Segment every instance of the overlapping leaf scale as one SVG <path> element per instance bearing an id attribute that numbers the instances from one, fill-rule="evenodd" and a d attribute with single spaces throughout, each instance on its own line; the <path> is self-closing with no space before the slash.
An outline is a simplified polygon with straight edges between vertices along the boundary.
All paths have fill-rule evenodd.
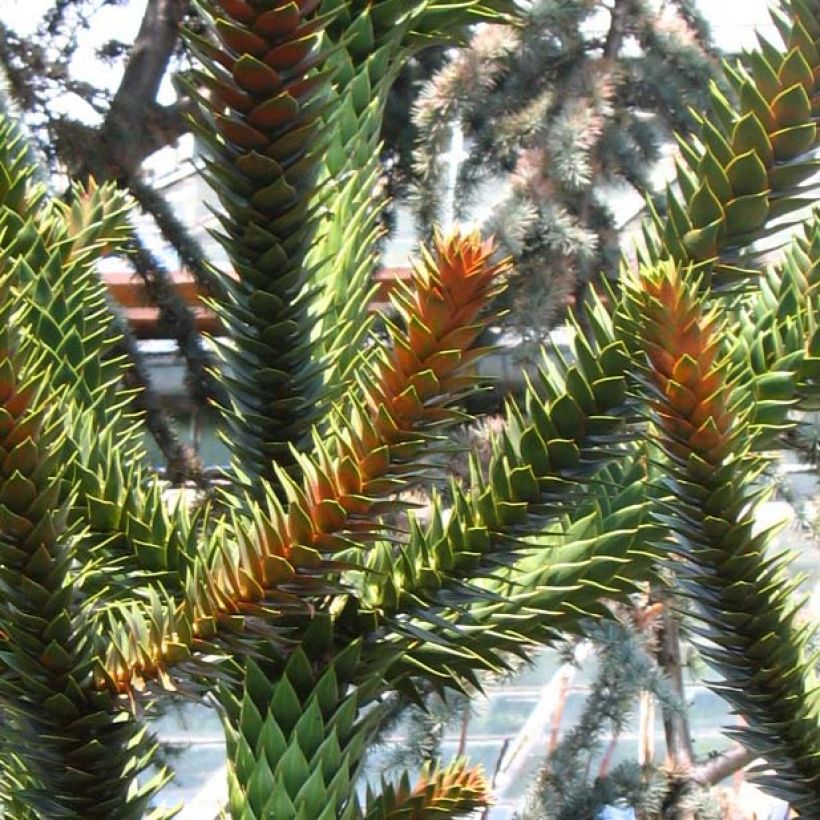
<path id="1" fill-rule="evenodd" d="M 343 43 L 353 62 L 360 62 L 390 39 L 396 29 L 400 30 L 404 46 L 417 49 L 433 43 L 454 43 L 463 40 L 467 27 L 476 23 L 497 21 L 503 16 L 513 18 L 519 11 L 516 3 L 509 0 L 465 0 L 456 4 L 446 0 L 337 0 L 323 0 L 321 10 L 336 15 L 329 31 L 335 41 Z"/>
<path id="2" fill-rule="evenodd" d="M 266 591 L 281 585 L 308 583 L 311 577 L 336 568 L 331 555 L 371 537 L 379 515 L 398 503 L 388 498 L 419 473 L 442 425 L 460 416 L 446 404 L 476 381 L 463 370 L 482 351 L 470 349 L 489 318 L 480 314 L 497 291 L 508 263 L 491 261 L 495 248 L 475 235 L 438 237 L 433 255 L 426 253 L 416 266 L 411 284 L 399 288 L 394 300 L 404 327 L 391 326 L 392 347 L 374 359 L 360 386 L 367 402 L 352 400 L 334 415 L 334 433 L 326 444 L 316 438 L 314 457 L 298 456 L 304 480 L 299 484 L 280 471 L 278 477 L 285 490 L 287 506 L 269 491 L 264 505 L 251 506 L 252 523 L 244 528 L 238 523 L 241 550 L 233 564 L 227 555 L 220 572 L 232 596 L 249 603 L 265 601 Z M 230 578 L 243 579 L 238 587 Z"/>
<path id="3" fill-rule="evenodd" d="M 820 410 L 820 212 L 815 211 L 814 219 L 806 223 L 804 237 L 797 239 L 791 253 L 784 264 L 782 276 L 795 282 L 794 289 L 797 300 L 802 293 L 804 300 L 798 308 L 799 321 L 804 335 L 804 349 L 803 358 L 797 372 L 797 386 L 798 408 L 803 411 L 815 412 Z"/>
<path id="4" fill-rule="evenodd" d="M 807 222 L 804 231 L 795 238 L 782 263 L 765 271 L 760 280 L 760 288 L 742 302 L 737 311 L 731 356 L 738 369 L 737 378 L 749 378 L 755 399 L 750 418 L 757 439 L 764 447 L 776 438 L 781 442 L 790 440 L 780 434 L 795 423 L 793 410 L 810 411 L 820 408 L 820 335 L 818 328 L 820 305 L 820 217 L 816 213 L 813 221 Z"/>
<path id="5" fill-rule="evenodd" d="M 313 279 L 319 292 L 314 305 L 316 327 L 313 333 L 316 340 L 315 355 L 322 364 L 324 386 L 323 400 L 328 408 L 352 382 L 373 324 L 370 308 L 376 289 L 372 279 L 378 260 L 377 246 L 382 233 L 378 218 L 384 204 L 377 197 L 380 168 L 378 154 L 375 150 L 366 167 L 353 170 L 344 177 L 323 181 L 326 197 L 326 214 L 321 233 L 314 245 L 308 264 L 314 272 Z"/>
<path id="6" fill-rule="evenodd" d="M 78 408 L 92 413 L 101 427 L 117 419 L 121 438 L 135 448 L 137 439 L 132 418 L 123 414 L 130 395 L 121 390 L 122 360 L 111 354 L 115 341 L 105 288 L 97 276 L 94 265 L 101 253 L 120 243 L 126 236 L 125 214 L 129 205 L 112 186 L 98 187 L 92 183 L 86 191 L 76 187 L 70 204 L 53 201 L 32 207 L 22 216 L 8 209 L 2 210 L 2 218 L 8 230 L 0 242 L 0 259 L 18 287 L 28 292 L 21 300 L 18 321 L 28 329 L 27 337 L 44 358 L 47 376 L 53 389 L 65 391 L 67 401 Z"/>
<path id="7" fill-rule="evenodd" d="M 12 214 L 8 219 L 18 240 L 3 250 L 16 280 L 30 291 L 21 301 L 20 323 L 30 329 L 31 342 L 40 352 L 51 390 L 62 391 L 64 411 L 62 419 L 66 432 L 61 459 L 69 466 L 66 476 L 77 492 L 68 520 L 79 527 L 77 553 L 84 566 L 84 591 L 91 596 L 105 590 L 107 598 L 147 581 L 163 583 L 178 592 L 194 550 L 195 529 L 183 506 L 169 512 L 156 482 L 145 483 L 140 464 L 144 455 L 140 429 L 127 407 L 131 396 L 121 388 L 122 360 L 111 354 L 115 340 L 106 292 L 93 267 L 99 253 L 123 240 L 127 205 L 109 185 L 101 188 L 92 184 L 88 190 L 76 189 L 71 204 L 55 203 L 24 219 Z"/>
<path id="8" fill-rule="evenodd" d="M 291 541 L 323 552 L 341 547 L 332 534 L 348 531 L 354 539 L 372 530 L 378 514 L 392 505 L 377 503 L 422 474 L 444 424 L 462 417 L 447 404 L 474 385 L 476 379 L 464 369 L 485 351 L 472 346 L 491 317 L 482 314 L 501 286 L 501 278 L 508 269 L 508 261 L 494 262 L 495 246 L 474 234 L 454 234 L 450 237 L 437 236 L 432 254 L 425 251 L 414 268 L 410 284 L 399 285 L 393 297 L 399 324 L 387 323 L 391 347 L 372 357 L 365 372 L 358 375 L 362 402 L 353 397 L 332 417 L 335 434 L 327 447 L 316 439 L 316 459 L 303 459 L 304 484 L 300 490 L 291 482 L 288 513 Z"/>
<path id="9" fill-rule="evenodd" d="M 240 516 L 234 511 L 210 519 L 207 508 L 185 533 L 184 550 L 176 553 L 180 563 L 169 584 L 165 582 L 165 573 L 149 573 L 138 594 L 110 613 L 105 631 L 107 643 L 97 679 L 98 687 L 131 697 L 159 685 L 167 691 L 201 692 L 202 684 L 237 672 L 232 659 L 255 653 L 261 640 L 269 649 L 284 646 L 286 630 L 276 624 L 285 615 L 306 615 L 311 611 L 305 597 L 334 591 L 316 570 L 311 552 L 295 546 L 288 560 L 272 552 L 272 543 L 265 540 L 271 523 L 254 501 Z M 137 547 L 153 549 L 153 544 L 141 544 Z M 170 556 L 157 550 L 156 557 Z M 330 561 L 323 570 L 333 568 Z"/>
<path id="10" fill-rule="evenodd" d="M 474 384 L 475 377 L 462 372 L 482 351 L 470 349 L 489 319 L 481 313 L 499 289 L 508 262 L 493 262 L 494 246 L 477 235 L 456 234 L 448 238 L 439 237 L 433 254 L 425 254 L 415 269 L 411 284 L 399 289 L 395 302 L 406 327 L 391 329 L 393 348 L 374 358 L 369 376 L 362 384 L 367 404 L 354 401 L 337 414 L 335 434 L 327 445 L 317 439 L 315 457 L 297 456 L 304 476 L 299 484 L 281 468 L 276 469 L 287 502 L 268 487 L 262 500 L 250 500 L 236 506 L 208 532 L 209 545 L 202 546 L 185 579 L 185 593 L 182 602 L 161 601 L 147 613 L 133 608 L 129 628 L 119 630 L 106 657 L 106 683 L 119 691 L 143 687 L 148 679 L 159 677 L 169 680 L 167 670 L 176 663 L 191 662 L 192 652 L 253 630 L 275 634 L 275 628 L 267 624 L 271 616 L 307 612 L 306 598 L 338 591 L 326 578 L 347 566 L 337 560 L 341 551 L 361 548 L 372 536 L 379 515 L 398 503 L 389 497 L 425 468 L 424 459 L 443 424 L 461 417 L 446 403 Z"/>
<path id="11" fill-rule="evenodd" d="M 129 396 L 120 392 L 118 384 L 122 370 L 122 362 L 112 356 L 111 320 L 103 289 L 90 265 L 67 261 L 58 247 L 38 261 L 39 254 L 29 254 L 16 260 L 13 271 L 22 286 L 32 285 L 22 321 L 31 331 L 34 342 L 46 358 L 53 388 L 68 388 L 70 400 L 78 406 L 92 411 L 100 421 L 120 415 L 127 404 Z M 121 423 L 122 432 L 126 433 L 126 425 Z"/>
<path id="12" fill-rule="evenodd" d="M 374 692 L 355 684 L 360 665 L 361 641 L 353 641 L 341 650 L 335 649 L 329 617 L 319 614 L 307 629 L 301 642 L 284 663 L 248 659 L 241 688 L 223 687 L 219 692 L 227 743 L 230 816 L 247 820 L 306 818 L 318 820 L 351 820 L 360 816 L 354 790 L 379 708 L 363 713 L 363 706 L 372 701 Z"/>
<path id="13" fill-rule="evenodd" d="M 153 748 L 144 742 L 144 732 L 128 717 L 117 713 L 109 694 L 96 690 L 93 671 L 98 646 L 72 578 L 73 551 L 68 522 L 72 490 L 64 475 L 62 429 L 53 394 L 42 390 L 45 360 L 36 346 L 20 352 L 13 334 L 20 321 L 12 308 L 12 290 L 8 273 L 0 275 L 0 585 L 2 592 L 0 607 L 0 686 L 4 708 L 4 728 L 15 737 L 15 753 L 24 766 L 23 789 L 15 798 L 35 817 L 96 818 L 138 818 L 166 776 L 163 772 L 138 787 L 135 780 L 149 765 Z"/>
<path id="14" fill-rule="evenodd" d="M 348 30 L 351 11 L 343 4 L 326 2 L 321 8 L 325 12 L 330 6 L 336 17 L 329 33 L 334 46 L 327 59 L 332 69 L 334 102 L 324 117 L 328 142 L 323 158 L 319 192 L 325 211 L 325 217 L 310 256 L 314 281 L 321 292 L 315 306 L 317 326 L 317 353 L 325 364 L 325 380 L 329 398 L 350 378 L 372 321 L 368 309 L 374 290 L 371 278 L 377 263 L 378 216 L 384 203 L 378 201 L 379 151 L 378 140 L 386 95 L 395 77 L 396 59 L 401 52 L 403 28 L 395 26 L 387 43 L 377 42 L 372 27 L 372 7 L 359 10 L 355 30 Z"/>
<path id="15" fill-rule="evenodd" d="M 629 358 L 602 303 L 590 305 L 591 339 L 578 332 L 574 339 L 575 364 L 547 360 L 536 385 L 528 387 L 525 410 L 512 403 L 508 412 L 509 426 L 493 443 L 494 453 L 486 475 L 475 464 L 469 489 L 453 488 L 453 508 L 446 517 L 438 504 L 434 505 L 431 525 L 426 530 L 414 524 L 407 544 L 380 543 L 371 553 L 367 573 L 359 581 L 361 623 L 352 630 L 384 624 L 415 643 L 403 655 L 398 668 L 417 662 L 428 674 L 439 656 L 439 675 L 445 679 L 451 671 L 449 656 L 458 665 L 467 656 L 475 666 L 503 667 L 499 653 L 529 640 L 513 628 L 516 617 L 526 618 L 549 598 L 550 605 L 528 621 L 530 631 L 552 639 L 559 629 L 568 628 L 585 614 L 599 613 L 597 601 L 606 594 L 615 596 L 633 588 L 632 582 L 620 574 L 629 559 L 634 559 L 632 580 L 648 576 L 657 529 L 646 522 L 646 498 L 635 501 L 634 492 L 641 492 L 643 477 L 634 472 L 620 476 L 634 495 L 622 495 L 624 519 L 612 519 L 609 537 L 600 533 L 560 549 L 539 549 L 531 537 L 589 496 L 590 482 L 613 481 L 615 476 L 599 473 L 609 462 L 629 456 L 622 446 L 634 408 L 626 399 Z M 554 571 L 547 583 L 536 573 L 524 574 L 516 565 L 524 554 Z M 509 638 L 500 634 L 508 627 L 514 629 Z M 480 642 L 486 647 L 482 661 Z M 486 633 L 490 623 L 499 625 Z"/>
<path id="16" fill-rule="evenodd" d="M 316 189 L 324 142 L 322 113 L 331 101 L 322 32 L 328 17 L 316 13 L 316 1 L 246 3 L 242 0 L 216 0 L 200 4 L 220 44 L 189 34 L 188 39 L 203 68 L 194 72 L 189 90 L 201 103 L 194 129 L 209 154 L 204 174 L 221 201 L 219 240 L 228 254 L 236 277 L 223 276 L 224 296 L 215 306 L 232 340 L 222 350 L 233 408 L 226 408 L 227 442 L 236 463 L 248 474 L 274 480 L 274 463 L 292 467 L 291 445 L 305 444 L 318 412 L 322 390 L 321 364 L 314 360 L 311 273 L 305 261 L 314 241 L 318 216 Z M 207 99 L 196 91 L 200 85 L 210 90 Z M 251 480 L 250 489 L 255 493 L 259 483 Z"/>
<path id="17" fill-rule="evenodd" d="M 570 522 L 556 518 L 543 534 L 530 539 L 529 547 L 519 549 L 516 562 L 508 567 L 490 565 L 483 575 L 475 569 L 475 556 L 468 553 L 461 559 L 466 565 L 458 578 L 448 579 L 432 561 L 426 573 L 418 570 L 415 584 L 408 580 L 401 617 L 388 621 L 393 636 L 373 652 L 392 650 L 396 656 L 387 673 L 392 684 L 412 698 L 416 692 L 409 679 L 418 674 L 440 686 L 462 688 L 464 680 L 478 686 L 477 670 L 504 671 L 511 656 L 529 657 L 534 647 L 550 644 L 566 633 L 583 634 L 583 621 L 607 615 L 605 601 L 622 600 L 637 589 L 638 583 L 654 578 L 654 564 L 662 550 L 665 532 L 650 516 L 644 459 L 631 461 L 624 452 L 625 467 L 613 463 L 599 470 L 587 491 L 596 500 L 583 503 L 576 498 Z M 433 597 L 437 606 L 424 599 Z"/>
<path id="18" fill-rule="evenodd" d="M 412 820 L 416 818 L 453 818 L 461 816 L 468 816 L 489 806 L 491 802 L 490 786 L 481 768 L 471 768 L 464 759 L 455 759 L 445 767 L 435 767 L 430 763 L 425 765 L 416 784 L 412 787 L 408 776 L 405 772 L 397 784 L 382 783 L 382 791 L 378 796 L 369 789 L 363 820 Z"/>
<path id="19" fill-rule="evenodd" d="M 4 243 L 8 244 L 14 238 L 8 236 L 10 227 L 7 221 L 8 215 L 12 214 L 19 218 L 25 218 L 28 213 L 39 206 L 45 193 L 42 187 L 34 184 L 35 168 L 29 160 L 29 148 L 24 136 L 18 126 L 4 116 L 0 116 L 0 200 L 5 210 L 0 217 L 0 235 L 5 235 Z"/>
<path id="20" fill-rule="evenodd" d="M 671 258 L 707 271 L 714 292 L 741 286 L 758 268 L 756 256 L 747 252 L 750 244 L 782 232 L 784 219 L 814 201 L 812 178 L 820 169 L 817 155 L 820 108 L 820 2 L 816 0 L 793 0 L 783 3 L 784 13 L 772 12 L 785 46 L 779 49 L 760 37 L 760 48 L 747 53 L 743 64 L 726 67 L 739 101 L 735 106 L 715 85 L 712 90 L 712 111 L 706 116 L 697 115 L 702 129 L 690 142 L 680 141 L 684 160 L 678 167 L 678 192 L 669 192 L 667 217 L 655 217 L 655 230 L 645 230 L 647 264 Z"/>
<path id="21" fill-rule="evenodd" d="M 814 629 L 802 622 L 798 578 L 790 578 L 785 570 L 793 555 L 788 551 L 771 554 L 771 529 L 756 533 L 753 514 L 762 493 L 756 481 L 765 463 L 754 453 L 755 431 L 751 426 L 749 385 L 730 382 L 722 323 L 716 312 L 705 310 L 698 278 L 668 262 L 655 269 L 644 269 L 630 284 L 628 304 L 636 340 L 643 340 L 646 358 L 646 394 L 654 410 L 657 440 L 667 455 L 669 466 L 661 488 L 675 499 L 673 508 L 655 516 L 676 532 L 678 553 L 686 560 L 675 564 L 680 587 L 691 596 L 698 609 L 698 633 L 706 640 L 701 651 L 723 680 L 711 684 L 745 719 L 747 726 L 732 732 L 750 749 L 762 756 L 777 774 L 760 776 L 766 790 L 786 800 L 805 817 L 815 817 L 820 810 L 820 693 L 814 675 L 814 659 L 807 646 Z"/>
<path id="22" fill-rule="evenodd" d="M 422 586 L 430 597 L 440 585 L 434 580 L 437 572 L 452 579 L 469 577 L 470 571 L 506 565 L 523 545 L 520 537 L 537 532 L 553 516 L 562 513 L 582 495 L 584 485 L 603 464 L 618 454 L 615 449 L 626 433 L 627 406 L 625 401 L 628 358 L 623 344 L 616 339 L 609 313 L 597 302 L 591 313 L 596 336 L 589 341 L 579 332 L 574 337 L 575 364 L 562 366 L 545 357 L 537 382 L 527 388 L 524 409 L 511 401 L 508 406 L 508 425 L 502 434 L 494 439 L 491 463 L 486 475 L 474 464 L 469 489 L 454 488 L 454 509 L 444 526 L 440 509 L 433 514 L 434 526 L 426 533 L 416 526 L 406 552 L 394 560 L 388 547 L 375 553 L 373 567 L 386 574 L 364 593 L 368 606 L 394 608 L 402 591 L 414 588 L 416 571 L 428 576 Z"/>
<path id="23" fill-rule="evenodd" d="M 144 585 L 157 585 L 178 597 L 182 595 L 187 574 L 199 555 L 200 527 L 205 514 L 202 507 L 191 513 L 183 496 L 173 506 L 163 498 L 163 487 L 156 478 L 144 476 L 139 455 L 135 457 L 132 449 L 123 446 L 116 421 L 101 429 L 90 413 L 68 409 L 71 448 L 81 455 L 74 462 L 72 475 L 78 494 L 71 516 L 86 527 L 78 538 L 78 554 L 83 562 L 86 575 L 83 588 L 90 594 L 103 593 L 101 604 L 108 599 L 127 600 Z"/>
<path id="24" fill-rule="evenodd" d="M 509 630 L 509 636 L 522 642 L 548 643 L 559 633 L 583 634 L 582 621 L 607 615 L 606 602 L 622 600 L 642 583 L 655 579 L 655 564 L 665 549 L 666 530 L 653 520 L 650 510 L 656 499 L 648 474 L 650 457 L 644 448 L 637 448 L 602 469 L 587 487 L 588 498 L 564 516 L 557 533 L 548 532 L 536 540 L 537 546 L 519 565 L 519 577 L 495 585 L 495 590 L 510 599 L 478 605 L 476 617 L 487 621 L 495 633 Z"/>
<path id="25" fill-rule="evenodd" d="M 0 769 L 0 801 L 9 815 L 20 820 L 39 820 L 21 795 L 25 792 L 26 776 L 26 768 L 15 748 L 13 738 L 3 738 L 0 748 L 0 760 L 2 760 L 2 769 Z"/>
<path id="26" fill-rule="evenodd" d="M 41 388 L 61 397 L 60 427 L 63 431 L 55 461 L 63 466 L 65 480 L 73 489 L 66 522 L 72 530 L 72 552 L 79 565 L 76 581 L 77 594 L 88 601 L 83 617 L 109 639 L 103 642 L 111 667 L 121 674 L 124 656 L 141 670 L 146 664 L 146 643 L 166 647 L 165 656 L 179 658 L 182 650 L 177 640 L 180 604 L 189 568 L 200 559 L 197 540 L 204 533 L 182 505 L 169 511 L 157 483 L 145 484 L 140 465 L 143 452 L 138 428 L 126 407 L 130 396 L 120 388 L 121 361 L 110 354 L 114 338 L 104 289 L 92 266 L 100 252 L 123 239 L 122 218 L 126 204 L 107 187 L 92 186 L 87 191 L 76 190 L 71 205 L 30 201 L 22 214 L 8 208 L 0 209 L 0 218 L 10 230 L 3 234 L 0 261 L 15 283 L 16 319 L 40 365 Z M 112 677 L 97 669 L 96 681 L 109 686 Z"/>
<path id="27" fill-rule="evenodd" d="M 55 199 L 47 201 L 39 226 L 47 244 L 67 244 L 69 252 L 66 259 L 72 262 L 92 261 L 115 250 L 129 237 L 131 229 L 126 218 L 133 204 L 127 194 L 110 182 L 101 186 L 91 179 L 84 185 L 73 183 L 67 200 Z M 105 289 L 99 288 L 103 294 Z"/>

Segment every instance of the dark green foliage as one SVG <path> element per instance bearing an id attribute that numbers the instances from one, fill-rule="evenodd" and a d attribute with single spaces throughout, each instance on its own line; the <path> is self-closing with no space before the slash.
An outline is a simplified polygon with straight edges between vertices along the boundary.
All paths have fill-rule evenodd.
<path id="1" fill-rule="evenodd" d="M 325 19 L 297 9 L 293 20 L 283 11 L 281 24 L 276 24 L 276 12 L 258 12 L 245 5 L 238 18 L 219 5 L 205 6 L 222 41 L 222 51 L 190 34 L 190 42 L 206 69 L 190 80 L 211 89 L 220 107 L 230 106 L 230 113 L 202 108 L 195 131 L 209 151 L 207 176 L 220 196 L 224 210 L 219 237 L 229 254 L 237 280 L 225 279 L 221 288 L 226 294 L 217 307 L 233 343 L 223 350 L 234 407 L 227 409 L 227 440 L 237 465 L 251 480 L 255 475 L 273 479 L 273 463 L 292 464 L 288 445 L 303 443 L 319 409 L 321 370 L 311 358 L 308 328 L 310 301 L 306 260 L 316 229 L 315 187 L 323 153 L 321 115 L 330 95 L 327 75 L 309 73 L 324 62 L 320 40 Z M 201 96 L 192 84 L 190 94 Z"/>
<path id="2" fill-rule="evenodd" d="M 727 75 L 738 102 L 731 100 L 715 85 L 710 90 L 710 111 L 697 119 L 700 127 L 697 137 L 680 140 L 683 161 L 678 164 L 676 193 L 670 190 L 667 217 L 654 216 L 655 232 L 646 231 L 646 261 L 671 258 L 709 272 L 711 284 L 717 291 L 735 288 L 759 273 L 761 254 L 749 246 L 760 240 L 783 235 L 784 228 L 800 224 L 803 218 L 797 212 L 815 202 L 810 181 L 820 166 L 815 150 L 819 141 L 816 119 L 820 96 L 820 82 L 816 70 L 820 37 L 817 3 L 799 0 L 783 4 L 790 16 L 776 16 L 785 46 L 781 51 L 761 40 L 761 48 L 746 55 L 736 66 L 726 65 Z"/>
<path id="3" fill-rule="evenodd" d="M 704 640 L 703 655 L 722 678 L 711 685 L 743 715 L 749 727 L 732 731 L 744 745 L 763 756 L 778 773 L 766 786 L 810 817 L 818 811 L 820 788 L 820 698 L 812 680 L 813 660 L 806 647 L 813 627 L 800 623 L 799 579 L 786 576 L 789 553 L 771 554 L 767 547 L 771 532 L 755 532 L 753 513 L 763 495 L 757 481 L 765 462 L 755 453 L 759 424 L 776 426 L 779 419 L 760 413 L 765 406 L 776 411 L 794 394 L 794 370 L 768 373 L 768 383 L 733 380 L 727 376 L 725 322 L 706 309 L 704 296 L 696 293 L 700 281 L 691 271 L 683 273 L 662 265 L 631 288 L 625 304 L 625 328 L 646 351 L 645 391 L 652 400 L 656 436 L 668 459 L 668 473 L 660 482 L 675 502 L 669 513 L 655 513 L 676 535 L 675 551 L 685 560 L 677 567 L 677 586 L 696 603 L 698 623 L 692 630 Z"/>
<path id="4" fill-rule="evenodd" d="M 103 206 L 95 216 L 96 227 L 84 233 L 68 234 L 71 212 L 37 215 L 38 199 L 27 194 L 20 171 L 21 146 L 8 124 L 0 126 L 3 178 L 0 218 L 5 228 L 16 226 L 16 242 L 0 251 L 0 572 L 3 669 L 0 678 L 6 751 L 12 762 L 2 785 L 3 797 L 21 820 L 45 817 L 68 818 L 141 817 L 151 795 L 166 778 L 162 772 L 138 789 L 134 780 L 149 764 L 152 750 L 132 717 L 118 712 L 109 693 L 99 690 L 96 669 L 101 640 L 90 617 L 91 607 L 71 567 L 77 558 L 75 533 L 79 528 L 71 511 L 78 491 L 72 479 L 74 456 L 56 402 L 94 409 L 95 392 L 106 387 L 104 363 L 83 357 L 83 344 L 101 343 L 101 333 L 89 311 L 89 326 L 72 322 L 72 332 L 62 333 L 59 301 L 48 314 L 38 310 L 50 295 L 49 278 L 56 288 L 65 276 L 80 283 L 89 263 L 82 250 L 84 241 L 93 248 L 94 231 L 108 236 Z M 37 329 L 35 340 L 22 331 L 29 326 Z M 29 262 L 39 265 L 40 275 L 35 279 Z"/>

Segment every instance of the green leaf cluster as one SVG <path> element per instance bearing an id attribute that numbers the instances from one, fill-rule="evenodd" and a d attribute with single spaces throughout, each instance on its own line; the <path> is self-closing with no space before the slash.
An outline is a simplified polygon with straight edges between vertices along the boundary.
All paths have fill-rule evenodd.
<path id="1" fill-rule="evenodd" d="M 734 289 L 759 271 L 759 254 L 753 244 L 777 235 L 804 219 L 795 213 L 814 203 L 812 178 L 820 168 L 816 153 L 818 142 L 817 73 L 820 27 L 814 2 L 791 0 L 772 16 L 786 47 L 781 50 L 759 35 L 760 47 L 747 53 L 736 66 L 724 65 L 734 96 L 732 100 L 713 83 L 709 112 L 695 114 L 701 133 L 679 141 L 682 157 L 677 167 L 677 190 L 669 189 L 667 217 L 654 216 L 653 227 L 647 226 L 645 262 L 672 258 L 709 272 L 712 286 L 718 290 Z"/>
<path id="2" fill-rule="evenodd" d="M 49 202 L 31 182 L 19 139 L 8 124 L 0 125 L 0 698 L 3 704 L 1 798 L 13 817 L 139 817 L 167 774 L 145 778 L 153 749 L 133 711 L 161 691 L 214 692 L 226 728 L 231 816 L 239 818 L 462 816 L 489 799 L 483 775 L 461 763 L 401 778 L 360 803 L 357 787 L 366 752 L 395 703 L 423 703 L 427 692 L 477 691 L 480 675 L 607 614 L 668 559 L 681 588 L 699 603 L 709 659 L 722 674 L 721 690 L 748 719 L 742 740 L 778 771 L 766 784 L 809 818 L 817 813 L 817 690 L 784 559 L 766 553 L 769 534 L 753 532 L 751 513 L 762 493 L 763 449 L 790 429 L 793 408 L 817 406 L 817 220 L 796 240 L 783 261 L 727 301 L 712 298 L 734 276 L 729 251 L 761 234 L 733 203 L 765 191 L 766 217 L 798 199 L 814 163 L 799 135 L 816 134 L 817 1 L 797 0 L 783 5 L 784 52 L 764 44 L 741 76 L 740 113 L 703 122 L 703 140 L 692 145 L 679 208 L 688 230 L 714 230 L 716 245 L 695 257 L 674 225 L 650 236 L 649 265 L 628 277 L 623 291 L 589 299 L 587 333 L 575 328 L 571 361 L 550 353 L 520 401 L 511 401 L 487 469 L 474 460 L 469 481 L 451 488 L 452 505 L 435 499 L 429 525 L 411 519 L 408 533 L 390 527 L 382 516 L 406 506 L 396 494 L 430 477 L 448 426 L 463 416 L 451 404 L 474 384 L 475 343 L 504 267 L 478 237 L 439 238 L 395 299 L 399 320 L 388 324 L 388 345 L 370 336 L 359 305 L 345 309 L 341 297 L 365 300 L 378 202 L 372 190 L 376 136 L 387 88 L 403 59 L 428 42 L 452 42 L 470 22 L 511 11 L 506 2 L 215 0 L 202 5 L 209 34 L 189 39 L 203 69 L 189 78 L 203 105 L 196 127 L 209 153 L 206 173 L 221 199 L 220 232 L 236 274 L 223 277 L 228 434 L 234 459 L 229 488 L 195 512 L 169 506 L 140 463 L 139 427 L 114 349 L 113 325 L 93 261 L 123 236 L 123 204 L 106 188 L 77 189 L 67 206 Z"/>

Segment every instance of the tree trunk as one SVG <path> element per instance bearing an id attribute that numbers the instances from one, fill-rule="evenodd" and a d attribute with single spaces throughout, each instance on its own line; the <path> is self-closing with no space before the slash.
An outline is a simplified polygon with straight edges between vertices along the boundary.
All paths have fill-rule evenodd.
<path id="1" fill-rule="evenodd" d="M 687 712 L 683 710 L 672 710 L 662 707 L 662 717 L 664 728 L 667 753 L 666 766 L 673 784 L 673 795 L 679 796 L 686 792 L 686 785 L 691 782 L 691 775 L 694 765 L 694 756 Z M 683 665 L 680 638 L 679 623 L 667 597 L 662 608 L 658 650 L 658 663 L 667 675 L 674 691 L 681 703 L 685 703 L 685 693 L 683 679 Z M 675 797 L 666 814 L 667 820 L 696 820 L 692 811 L 681 806 L 679 797 Z"/>
<path id="2" fill-rule="evenodd" d="M 684 702 L 685 696 L 683 680 L 683 665 L 681 652 L 679 624 L 667 601 L 662 611 L 658 653 L 658 663 L 668 676 L 675 694 Z M 693 768 L 694 760 L 690 729 L 686 712 L 663 709 L 663 719 L 667 750 L 667 764 L 672 771 L 687 772 Z"/>

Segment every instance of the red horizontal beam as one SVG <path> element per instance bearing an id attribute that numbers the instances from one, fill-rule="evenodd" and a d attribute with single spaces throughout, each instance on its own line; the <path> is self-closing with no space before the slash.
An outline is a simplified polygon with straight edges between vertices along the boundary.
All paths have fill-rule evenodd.
<path id="1" fill-rule="evenodd" d="M 159 308 L 151 302 L 146 293 L 143 283 L 131 272 L 114 271 L 102 273 L 102 278 L 111 296 L 123 309 L 126 318 L 139 338 L 155 338 L 168 335 L 159 325 Z M 222 328 L 215 314 L 201 303 L 200 294 L 196 281 L 185 271 L 176 271 L 171 274 L 172 283 L 183 300 L 192 309 L 198 330 L 217 335 Z M 407 267 L 385 267 L 374 273 L 373 281 L 376 288 L 373 299 L 367 308 L 372 312 L 385 307 L 396 281 L 409 278 L 411 269 Z"/>

